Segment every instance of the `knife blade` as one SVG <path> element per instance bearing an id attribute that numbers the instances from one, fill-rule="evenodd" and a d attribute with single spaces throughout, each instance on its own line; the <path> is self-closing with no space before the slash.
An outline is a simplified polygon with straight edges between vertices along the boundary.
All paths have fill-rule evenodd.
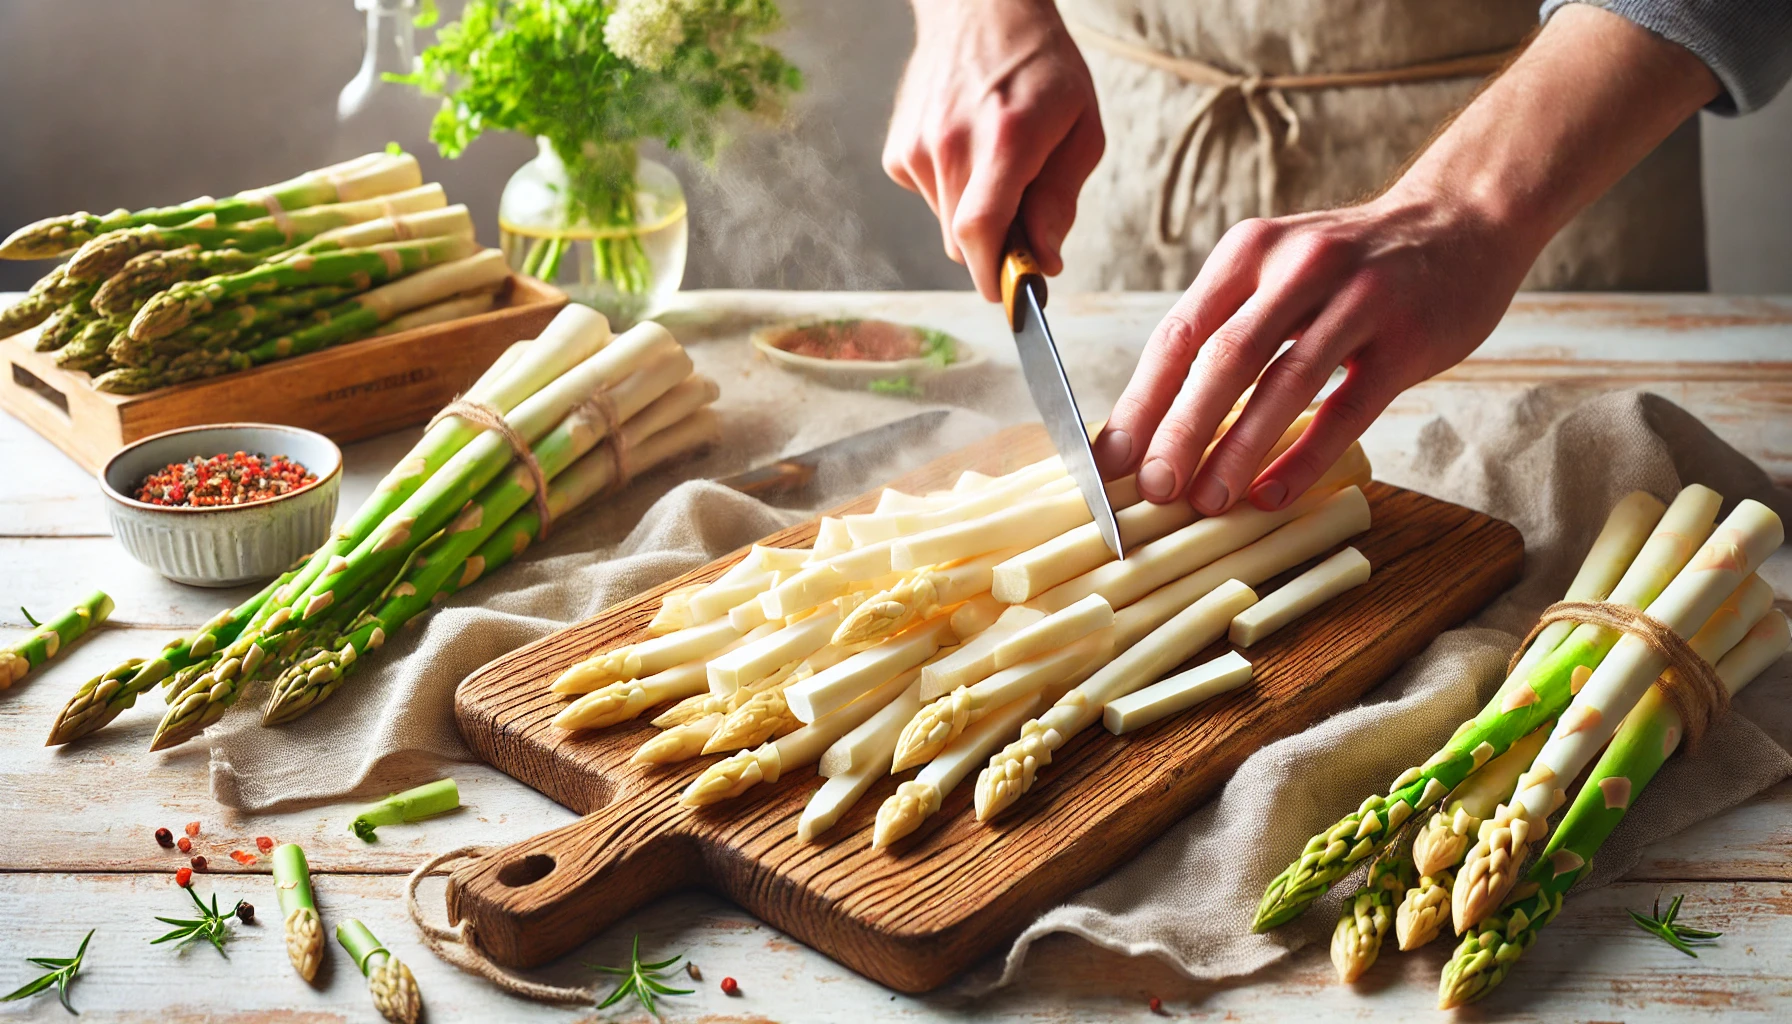
<path id="1" fill-rule="evenodd" d="M 1117 522 L 1094 459 L 1087 432 L 1056 346 L 1043 314 L 1046 297 L 1045 278 L 1034 257 L 1021 224 L 1017 221 L 1008 234 L 1001 276 L 1004 304 L 1015 339 L 1022 373 L 1051 440 L 1089 508 L 1104 542 L 1120 558 L 1124 558 Z"/>
<path id="2" fill-rule="evenodd" d="M 813 481 L 818 472 L 829 467 L 861 465 L 869 470 L 886 460 L 890 452 L 903 445 L 923 440 L 932 434 L 949 415 L 948 408 L 927 411 L 875 427 L 794 455 L 717 480 L 723 485 L 766 501 L 803 490 Z"/>

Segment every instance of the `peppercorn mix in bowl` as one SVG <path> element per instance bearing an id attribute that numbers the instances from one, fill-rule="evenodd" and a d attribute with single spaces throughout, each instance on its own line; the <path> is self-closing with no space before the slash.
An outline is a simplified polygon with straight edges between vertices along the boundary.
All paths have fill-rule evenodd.
<path id="1" fill-rule="evenodd" d="M 343 456 L 335 444 L 320 434 L 299 428 L 269 424 L 235 423 L 182 428 L 145 438 L 117 452 L 102 470 L 100 480 L 114 534 L 130 554 L 146 566 L 175 581 L 198 586 L 225 587 L 271 578 L 326 541 L 336 512 Z"/>

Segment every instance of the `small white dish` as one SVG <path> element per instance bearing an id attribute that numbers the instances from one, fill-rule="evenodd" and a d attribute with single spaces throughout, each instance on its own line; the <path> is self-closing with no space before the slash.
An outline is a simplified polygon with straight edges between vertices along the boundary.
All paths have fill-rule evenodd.
<path id="1" fill-rule="evenodd" d="M 338 502 L 342 465 L 341 450 L 325 436 L 302 428 L 269 424 L 235 423 L 180 428 L 142 439 L 116 452 L 99 476 L 114 534 L 129 553 L 144 565 L 176 582 L 205 587 L 228 587 L 272 578 L 322 545 L 329 537 Z M 274 498 L 235 506 L 173 507 L 140 502 L 133 497 L 144 478 L 172 463 L 240 451 L 271 456 L 282 455 L 299 463 L 318 478 L 314 484 Z"/>
<path id="2" fill-rule="evenodd" d="M 933 332 L 947 339 L 953 347 L 953 361 L 943 365 L 925 356 L 885 361 L 828 358 L 789 351 L 778 345 L 778 338 L 789 333 L 838 324 L 866 325 L 882 329 L 895 328 L 910 331 L 929 331 L 919 326 L 871 318 L 845 317 L 834 320 L 813 318 L 768 325 L 750 332 L 751 345 L 764 357 L 783 368 L 831 386 L 853 390 L 891 389 L 887 393 L 901 394 L 907 391 L 925 395 L 978 373 L 986 358 L 961 340 L 943 332 Z"/>

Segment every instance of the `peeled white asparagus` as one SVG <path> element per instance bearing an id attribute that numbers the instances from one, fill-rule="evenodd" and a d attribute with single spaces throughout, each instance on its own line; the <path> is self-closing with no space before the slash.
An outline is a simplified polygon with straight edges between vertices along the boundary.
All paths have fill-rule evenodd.
<path id="1" fill-rule="evenodd" d="M 799 842 L 811 842 L 834 826 L 842 815 L 860 800 L 887 772 L 873 763 L 867 763 L 858 769 L 829 777 L 810 799 L 799 818 L 797 835 Z"/>
<path id="2" fill-rule="evenodd" d="M 827 644 L 841 617 L 838 610 L 830 610 L 786 626 L 758 640 L 711 659 L 707 668 L 708 688 L 713 693 L 725 695 L 765 677 L 785 665 L 806 658 Z"/>
<path id="3" fill-rule="evenodd" d="M 709 767 L 682 792 L 681 801 L 685 806 L 696 807 L 736 797 L 760 781 L 776 782 L 785 771 L 816 762 L 828 748 L 914 684 L 919 671 L 910 669 L 892 677 L 834 713 L 751 750 L 743 750 Z"/>
<path id="4" fill-rule="evenodd" d="M 834 644 L 862 647 L 907 628 L 915 622 L 933 616 L 940 608 L 961 603 L 988 592 L 994 566 L 1013 551 L 1005 549 L 938 569 L 924 569 L 905 575 L 895 586 L 870 596 L 842 621 L 832 640 Z"/>
<path id="5" fill-rule="evenodd" d="M 703 588 L 704 584 L 691 584 L 668 592 L 662 598 L 660 608 L 650 622 L 647 631 L 650 636 L 663 636 L 689 627 L 691 623 L 688 606 L 689 598 Z"/>
<path id="6" fill-rule="evenodd" d="M 803 568 L 811 555 L 810 549 L 772 547 L 755 544 L 751 549 L 748 557 L 758 569 L 770 571 L 793 573 Z"/>
<path id="7" fill-rule="evenodd" d="M 803 723 L 813 723 L 841 709 L 894 676 L 920 665 L 951 639 L 949 617 L 942 617 L 925 622 L 870 649 L 858 653 L 786 689 L 785 698 L 792 713 Z"/>
<path id="8" fill-rule="evenodd" d="M 819 524 L 817 537 L 811 553 L 811 561 L 823 560 L 833 555 L 845 552 L 852 548 L 852 541 L 843 521 L 835 517 L 824 517 Z"/>
<path id="9" fill-rule="evenodd" d="M 1026 723 L 1019 738 L 992 757 L 978 780 L 975 803 L 978 820 L 986 820 L 1018 800 L 1031 787 L 1039 767 L 1050 764 L 1052 753 L 1098 718 L 1104 705 L 1148 684 L 1223 636 L 1233 617 L 1257 599 L 1248 586 L 1236 580 L 1227 580 L 1112 660 L 1064 696 L 1040 717 Z"/>
<path id="10" fill-rule="evenodd" d="M 926 705 L 901 728 L 891 771 L 899 771 L 932 760 L 969 725 L 983 718 L 989 711 L 1026 696 L 1045 693 L 1051 701 L 1110 661 L 1113 651 L 1113 632 L 1111 628 L 1096 632 L 1072 644 L 993 673 L 973 685 L 958 688 Z"/>
<path id="11" fill-rule="evenodd" d="M 1562 599 L 1566 601 L 1603 601 L 1609 598 L 1626 570 L 1633 562 L 1667 509 L 1662 502 L 1646 492 L 1634 490 L 1615 504 Z M 1574 629 L 1575 622 L 1563 620 L 1549 624 L 1530 645 L 1508 675 L 1508 680 L 1526 678 L 1542 659 L 1558 647 Z"/>
<path id="12" fill-rule="evenodd" d="M 954 560 L 973 557 L 1001 549 L 1035 545 L 1093 519 L 1080 493 L 1073 489 L 1064 493 L 1011 506 L 987 516 L 896 539 L 890 543 L 890 567 L 898 571 Z"/>
<path id="13" fill-rule="evenodd" d="M 725 617 L 733 608 L 750 600 L 754 600 L 780 582 L 783 574 L 767 571 L 748 574 L 733 580 L 719 579 L 692 596 L 688 602 L 688 612 L 693 622 L 699 624 Z"/>
<path id="14" fill-rule="evenodd" d="M 937 812 L 946 796 L 1026 721 L 1042 704 L 1039 694 L 1022 697 L 993 711 L 971 725 L 918 773 L 915 779 L 905 782 L 880 806 L 874 828 L 873 849 L 881 849 L 911 833 L 929 816 Z"/>
<path id="15" fill-rule="evenodd" d="M 997 644 L 993 651 L 993 668 L 1000 670 L 1064 647 L 1113 624 L 1114 614 L 1112 607 L 1099 594 L 1090 596 L 1017 631 Z"/>
<path id="16" fill-rule="evenodd" d="M 1208 662 L 1116 699 L 1105 706 L 1102 713 L 1104 725 L 1111 734 L 1124 735 L 1248 683 L 1252 676 L 1252 666 L 1242 655 L 1233 651 Z"/>
<path id="17" fill-rule="evenodd" d="M 802 569 L 759 596 L 758 604 L 768 618 L 783 618 L 809 609 L 842 596 L 850 589 L 851 581 L 824 564 Z"/>
<path id="18" fill-rule="evenodd" d="M 720 619 L 673 633 L 602 652 L 569 668 L 549 688 L 558 693 L 586 693 L 613 682 L 639 679 L 715 653 L 742 636 L 744 631 L 736 629 L 727 619 Z"/>
<path id="19" fill-rule="evenodd" d="M 1281 509 L 1269 513 L 1248 504 L 1237 505 L 1221 515 L 1198 520 L 1140 548 L 1121 561 L 1110 561 L 1031 600 L 1030 604 L 1050 614 L 1091 594 L 1100 594 L 1119 610 L 1154 590 L 1252 542 L 1321 505 L 1332 494 L 1347 486 L 1366 484 L 1371 470 L 1359 444 L 1354 444 L 1303 496 Z"/>
<path id="20" fill-rule="evenodd" d="M 989 595 L 985 594 L 973 598 L 958 607 L 951 615 L 951 624 L 954 635 L 963 643 L 987 629 L 1002 615 L 1005 606 Z"/>
<path id="21" fill-rule="evenodd" d="M 826 750 L 819 760 L 819 774 L 826 779 L 862 768 L 868 763 L 882 759 L 882 772 L 887 772 L 889 761 L 902 726 L 921 708 L 918 673 L 914 673 L 915 678 L 896 698 L 838 740 Z"/>
<path id="22" fill-rule="evenodd" d="M 1367 582 L 1370 576 L 1370 563 L 1355 547 L 1347 547 L 1268 595 L 1235 618 L 1229 629 L 1229 640 L 1238 646 L 1247 648 L 1289 623 L 1312 611 L 1330 599 Z"/>
<path id="23" fill-rule="evenodd" d="M 1155 591 L 1116 613 L 1116 647 L 1124 651 L 1202 596 L 1232 578 L 1253 586 L 1320 554 L 1370 526 L 1370 509 L 1362 491 L 1353 485 L 1331 495 L 1316 508 L 1271 533 Z"/>
<path id="24" fill-rule="evenodd" d="M 714 712 L 664 730 L 645 741 L 631 758 L 631 763 L 636 765 L 677 763 L 700 756 L 702 748 L 724 717 L 721 712 Z"/>
<path id="25" fill-rule="evenodd" d="M 1519 785 L 1515 797 L 1483 825 L 1482 834 L 1464 869 L 1477 879 L 1455 908 L 1462 911 L 1459 929 L 1474 925 L 1499 905 L 1512 886 L 1529 841 L 1545 834 L 1548 818 L 1566 799 L 1565 789 L 1603 745 L 1665 667 L 1665 660 L 1641 638 L 1625 633 L 1583 683 Z M 1647 614 L 1683 637 L 1692 636 L 1784 540 L 1783 525 L 1771 509 L 1746 498 L 1725 520 L 1647 609 Z"/>
<path id="26" fill-rule="evenodd" d="M 994 651 L 1001 642 L 1020 630 L 1043 619 L 1044 613 L 1022 606 L 1011 606 L 991 625 L 946 657 L 924 668 L 922 678 L 922 700 L 931 701 L 961 686 L 969 686 L 995 671 Z"/>
<path id="27" fill-rule="evenodd" d="M 954 493 L 960 493 L 976 490 L 986 486 L 992 482 L 994 478 L 973 470 L 966 470 L 961 473 L 950 489 Z"/>
<path id="28" fill-rule="evenodd" d="M 1714 666 L 1717 674 L 1732 694 L 1736 693 L 1777 661 L 1792 645 L 1792 625 L 1784 612 L 1773 608 L 1757 622 L 1739 643 Z"/>
<path id="29" fill-rule="evenodd" d="M 946 507 L 908 512 L 870 513 L 842 516 L 855 547 L 922 532 L 982 517 L 1036 496 L 1073 490 L 1077 485 L 1058 467 L 1042 470 L 1024 471 L 1011 480 L 960 497 L 959 501 Z"/>
<path id="30" fill-rule="evenodd" d="M 562 729 L 582 729 L 603 728 L 635 717 L 648 708 L 669 701 L 680 700 L 707 691 L 706 658 L 699 656 L 694 659 L 643 677 L 609 684 L 582 695 L 559 713 L 551 723 Z M 769 623 L 733 643 L 751 642 L 777 627 Z"/>
<path id="31" fill-rule="evenodd" d="M 873 511 L 878 514 L 897 512 L 927 511 L 945 507 L 963 498 L 959 495 L 914 495 L 888 488 L 884 488 Z"/>

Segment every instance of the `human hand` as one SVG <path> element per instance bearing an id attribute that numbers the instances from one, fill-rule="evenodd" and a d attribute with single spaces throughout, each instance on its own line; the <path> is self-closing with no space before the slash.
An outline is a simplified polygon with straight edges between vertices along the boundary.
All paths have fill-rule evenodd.
<path id="1" fill-rule="evenodd" d="M 1137 471 L 1141 495 L 1160 504 L 1186 495 L 1201 512 L 1216 515 L 1246 495 L 1260 508 L 1278 510 L 1305 491 L 1401 391 L 1461 361 L 1492 331 L 1537 252 L 1465 203 L 1398 191 L 1355 207 L 1239 223 L 1222 238 L 1194 282 L 1153 333 L 1137 370 L 1094 446 L 1104 477 Z M 1347 377 L 1319 407 L 1308 430 L 1259 476 L 1258 467 L 1289 424 L 1302 413 L 1340 365 Z M 1204 463 L 1200 461 L 1223 417 L 1255 382 L 1244 408 Z M 1294 343 L 1277 355 L 1285 338 Z"/>
<path id="2" fill-rule="evenodd" d="M 1054 275 L 1062 269 L 1060 247 L 1074 220 L 1078 191 L 1100 158 L 1105 145 L 1091 77 L 1051 0 L 916 0 L 917 44 L 899 87 L 882 165 L 893 181 L 923 196 L 939 220 L 946 255 L 968 267 L 978 291 L 989 301 L 1000 301 L 999 270 L 1006 233 L 1019 215 L 1043 271 Z"/>

